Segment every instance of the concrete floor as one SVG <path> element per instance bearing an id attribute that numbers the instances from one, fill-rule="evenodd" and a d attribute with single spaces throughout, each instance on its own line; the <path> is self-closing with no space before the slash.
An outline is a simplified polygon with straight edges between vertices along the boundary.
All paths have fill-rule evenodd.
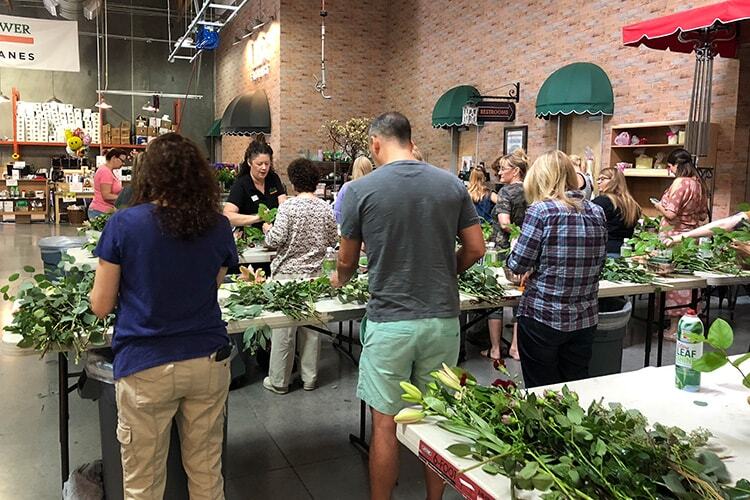
<path id="1" fill-rule="evenodd" d="M 262 373 L 253 365 L 246 385 L 230 392 L 229 407 L 226 487 L 228 499 L 365 499 L 368 495 L 367 461 L 348 441 L 348 435 L 358 431 L 359 403 L 355 396 L 356 370 L 351 361 L 334 349 L 330 339 L 324 338 L 320 365 L 319 388 L 312 392 L 303 391 L 298 384 L 287 396 L 274 395 L 261 387 Z M 13 355 L 12 350 L 5 349 L 0 354 L 0 462 L 0 500 L 57 499 L 60 495 L 56 359 Z M 54 234 L 73 235 L 76 230 L 68 226 L 0 224 L 0 282 L 24 265 L 41 266 L 37 244 L 39 238 Z M 72 467 L 101 458 L 97 402 L 81 399 L 75 393 L 70 396 L 70 447 Z M 394 495 L 395 499 L 421 499 L 424 495 L 420 461 L 402 447 L 400 480 Z M 634 370 L 643 366 L 643 328 L 641 323 L 632 320 L 623 357 L 623 371 Z M 479 348 L 468 344 L 468 361 L 463 365 L 485 384 L 495 379 L 496 373 L 488 361 L 478 356 Z M 744 352 L 750 342 L 750 331 L 745 327 L 748 307 L 738 307 L 734 325 L 737 330 L 736 352 Z M 10 316 L 9 304 L 0 302 L 0 325 L 6 324 Z M 665 343 L 664 359 L 667 365 L 674 359 L 674 344 Z M 509 362 L 510 372 L 519 373 L 518 363 Z M 444 498 L 455 499 L 460 497 L 451 489 Z"/>

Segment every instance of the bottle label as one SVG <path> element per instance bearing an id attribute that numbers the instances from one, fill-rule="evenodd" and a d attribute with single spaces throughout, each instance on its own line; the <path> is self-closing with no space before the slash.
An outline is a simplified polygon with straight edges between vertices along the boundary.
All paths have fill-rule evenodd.
<path id="1" fill-rule="evenodd" d="M 688 336 L 690 334 L 703 336 L 703 324 L 698 318 L 684 317 L 679 320 L 678 326 L 675 363 L 676 367 L 676 385 L 678 389 L 698 390 L 700 385 L 701 373 L 693 369 L 693 363 L 703 355 L 703 343 L 699 342 L 691 342 Z"/>

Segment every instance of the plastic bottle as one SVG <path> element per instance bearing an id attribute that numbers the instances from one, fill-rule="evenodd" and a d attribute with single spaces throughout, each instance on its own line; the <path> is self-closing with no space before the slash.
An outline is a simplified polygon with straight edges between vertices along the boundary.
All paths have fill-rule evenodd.
<path id="1" fill-rule="evenodd" d="M 630 244 L 630 240 L 626 238 L 626 239 L 623 240 L 623 244 L 620 248 L 620 256 L 624 258 L 629 257 L 633 256 L 632 255 L 633 250 L 631 245 Z"/>
<path id="2" fill-rule="evenodd" d="M 322 262 L 322 269 L 324 275 L 330 278 L 332 274 L 336 271 L 337 265 L 337 253 L 333 247 L 328 247 L 324 258 Z"/>
<path id="3" fill-rule="evenodd" d="M 709 259 L 713 257 L 713 253 L 710 248 L 711 238 L 709 237 L 702 237 L 698 239 L 699 247 L 698 252 L 699 256 L 704 258 Z"/>
<path id="4" fill-rule="evenodd" d="M 676 375 L 675 379 L 677 388 L 691 392 L 697 392 L 700 388 L 701 373 L 692 368 L 694 362 L 703 356 L 703 343 L 699 342 L 692 342 L 687 336 L 691 334 L 704 336 L 704 328 L 702 322 L 697 316 L 695 310 L 689 309 L 686 315 L 681 318 L 678 323 L 676 343 L 676 354 L 675 365 Z"/>
<path id="5" fill-rule="evenodd" d="M 495 242 L 489 242 L 486 249 L 484 259 L 484 265 L 490 267 L 496 266 L 497 258 L 497 252 L 495 249 Z"/>

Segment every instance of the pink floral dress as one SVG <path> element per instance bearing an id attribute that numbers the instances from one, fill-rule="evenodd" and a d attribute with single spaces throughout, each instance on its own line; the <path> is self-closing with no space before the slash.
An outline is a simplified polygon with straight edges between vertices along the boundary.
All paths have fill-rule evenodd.
<path id="1" fill-rule="evenodd" d="M 661 203 L 663 208 L 675 213 L 676 217 L 670 221 L 663 219 L 660 231 L 663 236 L 673 236 L 694 229 L 700 225 L 707 219 L 708 209 L 708 201 L 699 179 L 691 177 L 682 177 L 675 180 L 662 196 Z M 691 290 L 666 292 L 666 306 L 670 307 L 678 305 L 688 304 L 691 300 L 692 296 Z M 678 317 L 683 315 L 687 312 L 687 308 L 667 310 L 666 317 Z"/>

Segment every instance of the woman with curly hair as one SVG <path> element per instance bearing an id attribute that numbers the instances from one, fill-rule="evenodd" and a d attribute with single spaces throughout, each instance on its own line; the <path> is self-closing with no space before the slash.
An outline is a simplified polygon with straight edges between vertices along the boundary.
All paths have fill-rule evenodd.
<path id="1" fill-rule="evenodd" d="M 125 499 L 163 498 L 165 485 L 165 469 L 172 419 L 177 419 L 190 498 L 223 498 L 223 481 L 221 470 L 224 412 L 230 380 L 230 344 L 217 300 L 217 290 L 229 266 L 237 265 L 238 257 L 229 222 L 219 211 L 220 196 L 214 173 L 195 144 L 177 134 L 169 133 L 152 141 L 138 174 L 131 206 L 114 214 L 104 229 L 95 252 L 99 262 L 91 295 L 91 309 L 100 319 L 115 311 L 114 337 L 112 343 L 118 418 L 117 436 L 121 446 Z"/>
<path id="2" fill-rule="evenodd" d="M 287 170 L 290 181 L 298 195 L 280 206 L 274 225 L 264 224 L 263 229 L 266 234 L 266 244 L 277 249 L 277 255 L 271 265 L 272 279 L 308 279 L 319 275 L 327 247 L 334 247 L 337 239 L 337 226 L 331 207 L 324 201 L 317 198 L 314 193 L 321 174 L 310 160 L 301 158 L 291 162 Z M 303 327 L 276 328 L 272 331 L 269 376 L 262 381 L 265 388 L 278 394 L 285 394 L 289 390 L 296 346 L 300 352 L 300 370 L 304 390 L 314 390 L 317 382 L 317 368 L 321 342 L 318 333 Z"/>
<path id="3" fill-rule="evenodd" d="M 246 149 L 244 159 L 240 166 L 239 174 L 231 189 L 226 203 L 223 212 L 233 226 L 254 226 L 260 229 L 263 225 L 258 213 L 260 204 L 266 205 L 269 209 L 276 208 L 287 199 L 286 189 L 280 178 L 273 170 L 273 149 L 267 144 L 263 135 L 259 134 Z"/>

